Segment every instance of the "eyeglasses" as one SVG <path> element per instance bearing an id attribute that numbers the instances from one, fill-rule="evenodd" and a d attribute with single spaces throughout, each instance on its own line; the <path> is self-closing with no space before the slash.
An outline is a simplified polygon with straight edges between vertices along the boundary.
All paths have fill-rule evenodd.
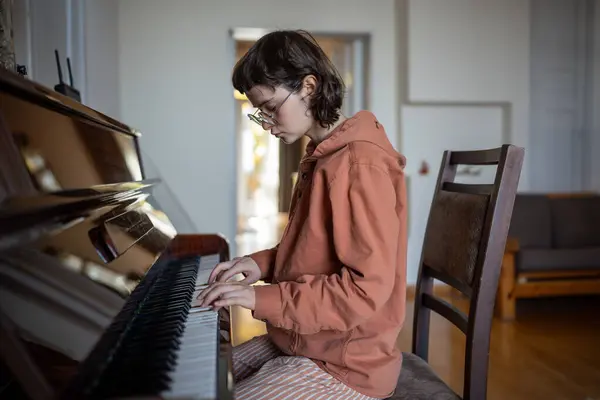
<path id="1" fill-rule="evenodd" d="M 286 97 L 279 105 L 271 114 L 264 112 L 258 109 L 252 114 L 248 114 L 249 119 L 254 122 L 263 127 L 267 126 L 267 130 L 268 129 L 278 124 L 277 120 L 274 117 L 293 92 L 290 92 Z"/>

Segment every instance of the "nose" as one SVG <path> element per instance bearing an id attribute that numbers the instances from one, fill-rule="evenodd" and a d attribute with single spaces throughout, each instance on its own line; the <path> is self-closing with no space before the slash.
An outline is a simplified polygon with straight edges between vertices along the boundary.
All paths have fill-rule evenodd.
<path id="1" fill-rule="evenodd" d="M 273 128 L 274 126 L 273 124 L 269 123 L 266 121 L 262 121 L 262 123 L 261 125 L 264 130 L 267 131 Z"/>

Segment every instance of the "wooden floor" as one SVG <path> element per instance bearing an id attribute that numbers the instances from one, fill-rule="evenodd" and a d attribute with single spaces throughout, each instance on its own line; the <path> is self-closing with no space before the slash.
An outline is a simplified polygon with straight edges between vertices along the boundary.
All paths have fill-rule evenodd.
<path id="1" fill-rule="evenodd" d="M 566 399 L 600 399 L 600 297 L 591 298 L 528 300 L 519 302 L 517 321 L 510 323 L 494 320 L 491 337 L 488 385 L 488 396 L 489 400 L 512 399 L 551 399 L 555 400 Z M 458 392 L 462 393 L 465 337 L 457 328 L 437 315 L 433 315 L 430 342 L 431 363 L 436 372 Z M 412 303 L 407 325 L 399 338 L 399 347 L 409 351 L 411 341 Z M 468 305 L 464 299 L 457 297 L 452 302 L 466 312 Z"/>
<path id="2" fill-rule="evenodd" d="M 517 322 L 505 323 L 495 320 L 492 329 L 488 386 L 488 400 L 532 400 L 536 399 L 561 400 L 600 400 L 600 297 L 586 297 L 588 298 L 527 300 L 519 301 Z M 465 339 L 463 334 L 451 324 L 434 314 L 431 321 L 430 352 L 430 362 L 435 371 L 460 394 L 462 390 Z M 250 313 L 239 309 L 233 310 L 234 342 L 238 344 L 264 332 L 264 323 L 252 319 Z M 404 351 L 410 351 L 413 303 L 409 303 L 406 325 L 398 340 L 399 347 Z M 468 305 L 462 298 L 456 297 L 451 301 L 462 309 Z"/>

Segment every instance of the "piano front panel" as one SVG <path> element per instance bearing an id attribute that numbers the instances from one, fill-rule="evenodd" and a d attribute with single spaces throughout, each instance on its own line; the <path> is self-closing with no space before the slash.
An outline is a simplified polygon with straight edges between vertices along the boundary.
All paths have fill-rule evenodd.
<path id="1" fill-rule="evenodd" d="M 174 256 L 183 257 L 194 255 L 219 254 L 221 262 L 229 260 L 229 245 L 227 241 L 222 235 L 214 234 L 180 234 L 171 242 L 168 252 Z"/>

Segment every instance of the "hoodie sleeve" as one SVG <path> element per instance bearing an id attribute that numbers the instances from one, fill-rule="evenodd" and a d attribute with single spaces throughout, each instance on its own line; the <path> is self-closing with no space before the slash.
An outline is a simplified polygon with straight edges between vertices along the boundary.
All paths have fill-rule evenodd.
<path id="1" fill-rule="evenodd" d="M 248 255 L 248 257 L 252 258 L 256 263 L 261 271 L 261 279 L 266 282 L 270 282 L 272 280 L 273 270 L 278 248 L 278 245 L 275 247 L 256 252 L 252 254 Z"/>
<path id="2" fill-rule="evenodd" d="M 330 185 L 329 192 L 333 213 L 332 237 L 337 255 L 343 266 L 339 274 L 327 275 L 304 275 L 292 282 L 283 282 L 273 285 L 255 287 L 256 298 L 254 316 L 281 328 L 293 330 L 301 334 L 310 334 L 325 330 L 347 331 L 367 320 L 384 305 L 389 298 L 395 281 L 399 223 L 396 211 L 397 203 L 395 189 L 389 176 L 385 171 L 375 166 L 366 164 L 353 164 L 349 171 L 337 177 Z"/>

